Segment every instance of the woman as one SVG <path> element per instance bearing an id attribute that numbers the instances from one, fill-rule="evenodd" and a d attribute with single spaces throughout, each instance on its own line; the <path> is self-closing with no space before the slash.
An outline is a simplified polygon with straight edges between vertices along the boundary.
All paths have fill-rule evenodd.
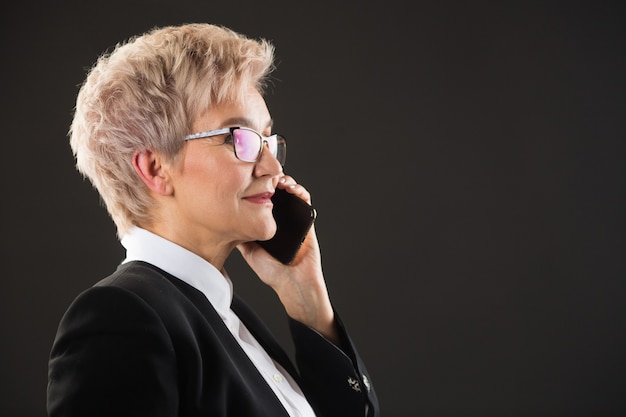
<path id="1" fill-rule="evenodd" d="M 62 318 L 51 352 L 49 368 L 48 405 L 49 416 L 378 416 L 380 409 L 368 373 L 331 304 L 326 290 L 315 231 L 312 227 L 294 261 L 288 266 L 274 259 L 254 241 L 269 240 L 276 232 L 271 196 L 280 188 L 310 203 L 309 192 L 283 171 L 285 139 L 271 132 L 272 120 L 262 95 L 273 66 L 273 47 L 266 41 L 249 39 L 228 29 L 204 23 L 156 29 L 126 42 L 98 60 L 79 91 L 70 140 L 79 171 L 94 183 L 116 225 L 127 256 L 116 271 L 79 295 Z M 234 293 L 223 263 L 236 247 L 261 280 L 276 292 L 287 314 L 296 350 L 296 368 L 255 313 Z"/>

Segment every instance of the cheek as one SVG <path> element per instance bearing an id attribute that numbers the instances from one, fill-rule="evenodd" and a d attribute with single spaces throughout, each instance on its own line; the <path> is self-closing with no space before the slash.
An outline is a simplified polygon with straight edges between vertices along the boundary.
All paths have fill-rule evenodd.
<path id="1" fill-rule="evenodd" d="M 249 182 L 250 174 L 247 170 L 242 169 L 237 163 L 231 163 L 216 165 L 212 169 L 207 171 L 206 181 L 211 183 L 207 187 L 214 190 L 216 196 L 222 201 L 231 201 L 240 198 L 244 196 Z"/>
<path id="2" fill-rule="evenodd" d="M 244 165 L 233 158 L 221 149 L 215 148 L 207 152 L 188 153 L 181 166 L 180 173 L 183 180 L 187 185 L 187 191 L 191 197 L 206 204 L 232 204 L 233 200 L 241 197 L 245 192 L 252 174 L 252 164 Z"/>

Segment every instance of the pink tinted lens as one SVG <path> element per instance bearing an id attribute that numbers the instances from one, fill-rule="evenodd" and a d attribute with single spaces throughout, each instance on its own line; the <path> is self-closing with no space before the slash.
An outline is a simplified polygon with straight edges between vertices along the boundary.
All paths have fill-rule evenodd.
<path id="1" fill-rule="evenodd" d="M 278 148 L 277 141 L 277 135 L 271 135 L 270 137 L 266 138 L 267 143 L 270 151 L 273 156 L 276 157 L 277 155 L 277 146 Z"/>
<path id="2" fill-rule="evenodd" d="M 233 133 L 233 141 L 236 155 L 241 160 L 249 162 L 254 162 L 257 160 L 261 146 L 261 137 L 254 132 L 244 129 L 236 129 Z"/>

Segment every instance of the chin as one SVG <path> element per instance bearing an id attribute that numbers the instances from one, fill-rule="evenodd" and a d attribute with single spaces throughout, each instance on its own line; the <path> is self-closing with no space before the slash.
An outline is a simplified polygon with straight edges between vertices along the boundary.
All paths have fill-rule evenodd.
<path id="1" fill-rule="evenodd" d="M 270 224 L 268 224 L 269 227 L 265 230 L 264 234 L 264 238 L 258 240 L 268 240 L 272 238 L 276 234 L 277 230 L 277 226 L 273 218 L 273 216 Z"/>
<path id="2" fill-rule="evenodd" d="M 274 226 L 274 228 L 265 232 L 266 233 L 259 234 L 260 238 L 259 238 L 255 240 L 264 241 L 271 239 L 276 233 L 276 229 Z"/>
<path id="3" fill-rule="evenodd" d="M 266 219 L 259 221 L 256 225 L 256 229 L 252 235 L 254 236 L 254 240 L 265 241 L 270 239 L 276 234 L 277 228 L 276 224 L 272 216 L 270 219 Z"/>

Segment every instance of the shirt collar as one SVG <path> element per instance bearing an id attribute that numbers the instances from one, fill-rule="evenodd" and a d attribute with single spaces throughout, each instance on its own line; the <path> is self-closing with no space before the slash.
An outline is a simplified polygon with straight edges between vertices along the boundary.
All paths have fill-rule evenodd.
<path id="1" fill-rule="evenodd" d="M 123 262 L 142 261 L 149 263 L 165 271 L 190 285 L 203 293 L 222 317 L 226 317 L 231 305 L 233 294 L 232 282 L 224 271 L 220 272 L 213 265 L 194 253 L 170 241 L 142 228 L 134 227 L 121 239 L 121 244 L 126 250 L 126 257 Z"/>

